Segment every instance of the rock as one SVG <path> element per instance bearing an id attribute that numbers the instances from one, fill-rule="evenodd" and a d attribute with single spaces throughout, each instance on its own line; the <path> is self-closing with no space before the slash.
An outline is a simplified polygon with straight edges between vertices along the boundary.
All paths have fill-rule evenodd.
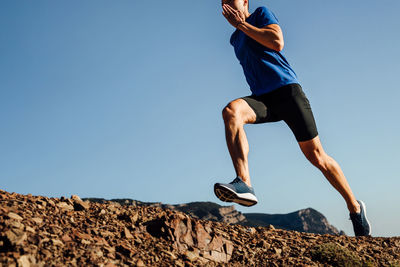
<path id="1" fill-rule="evenodd" d="M 73 205 L 71 205 L 65 202 L 60 202 L 56 204 L 56 206 L 63 210 L 74 210 L 74 209 Z"/>
<path id="2" fill-rule="evenodd" d="M 20 221 L 16 221 L 12 220 L 9 222 L 8 221 L 8 226 L 14 228 L 20 229 L 24 228 L 24 224 L 20 223 Z"/>
<path id="3" fill-rule="evenodd" d="M 82 239 L 81 242 L 81 244 L 87 245 L 91 244 L 91 241 L 84 239 Z"/>
<path id="4" fill-rule="evenodd" d="M 49 227 L 49 232 L 53 234 L 60 234 L 62 232 L 62 228 L 59 226 L 54 224 L 50 224 Z"/>
<path id="5" fill-rule="evenodd" d="M 276 255 L 280 257 L 282 252 L 282 249 L 278 248 L 274 248 L 274 251 Z"/>
<path id="6" fill-rule="evenodd" d="M 72 195 L 71 198 L 73 205 L 74 210 L 77 211 L 81 211 L 88 210 L 90 208 L 90 204 L 86 202 L 82 201 L 80 197 L 76 195 Z"/>
<path id="7" fill-rule="evenodd" d="M 31 265 L 30 258 L 34 258 L 30 255 L 22 255 L 17 261 L 18 266 L 25 267 L 30 267 Z"/>
<path id="8" fill-rule="evenodd" d="M 55 204 L 53 200 L 49 199 L 48 198 L 47 202 L 50 206 L 55 207 Z"/>
<path id="9" fill-rule="evenodd" d="M 71 197 L 70 197 L 72 201 L 82 201 L 82 199 L 77 195 L 71 195 Z"/>
<path id="10" fill-rule="evenodd" d="M 184 252 L 185 257 L 190 261 L 194 261 L 199 258 L 199 257 L 198 253 L 196 253 L 192 251 L 191 251 L 188 250 Z"/>
<path id="11" fill-rule="evenodd" d="M 55 245 L 63 246 L 65 244 L 63 242 L 57 239 L 51 239 L 51 240 L 54 246 Z"/>
<path id="12" fill-rule="evenodd" d="M 64 234 L 61 238 L 63 242 L 71 242 L 72 241 L 71 237 L 67 234 Z"/>
<path id="13" fill-rule="evenodd" d="M 46 201 L 42 200 L 37 200 L 36 203 L 39 204 L 38 206 L 46 207 L 47 205 Z"/>
<path id="14" fill-rule="evenodd" d="M 149 222 L 147 224 L 147 229 L 149 233 L 156 237 L 162 237 L 173 242 L 171 245 L 181 253 L 187 252 L 189 248 L 196 248 L 200 250 L 203 255 L 203 258 L 219 262 L 228 262 L 232 254 L 233 246 L 230 241 L 215 233 L 213 237 L 208 233 L 207 233 L 202 225 L 193 221 L 188 217 L 177 214 L 168 218 L 165 216 Z"/>
<path id="15" fill-rule="evenodd" d="M 43 243 L 50 242 L 50 239 L 45 237 L 45 238 L 40 239 L 39 244 L 39 246 L 43 244 Z"/>
<path id="16" fill-rule="evenodd" d="M 252 227 L 248 227 L 250 228 L 247 228 L 247 231 L 251 234 L 255 234 L 256 233 L 256 229 Z"/>
<path id="17" fill-rule="evenodd" d="M 133 238 L 133 235 L 130 233 L 129 228 L 128 230 L 125 226 L 124 229 L 123 234 L 126 238 L 131 239 Z"/>
<path id="18" fill-rule="evenodd" d="M 39 217 L 35 217 L 31 219 L 33 221 L 37 224 L 41 224 L 43 221 L 43 219 Z"/>
<path id="19" fill-rule="evenodd" d="M 169 256 L 172 260 L 176 260 L 177 258 L 172 252 L 165 250 L 161 250 L 161 251 Z"/>
<path id="20" fill-rule="evenodd" d="M 139 267 L 145 267 L 146 265 L 144 263 L 141 259 L 138 259 L 136 262 L 136 266 Z"/>
<path id="21" fill-rule="evenodd" d="M 79 239 L 83 239 L 92 240 L 92 239 L 91 235 L 84 233 L 82 233 L 76 230 L 75 229 L 72 233 L 75 237 Z"/>
<path id="22" fill-rule="evenodd" d="M 181 260 L 178 260 L 174 262 L 175 266 L 181 267 L 185 267 L 184 261 L 183 263 Z"/>
<path id="23" fill-rule="evenodd" d="M 8 215 L 9 218 L 20 221 L 21 220 L 23 220 L 23 218 L 17 214 L 13 212 L 9 212 Z"/>
<path id="24" fill-rule="evenodd" d="M 27 235 L 23 230 L 17 229 L 12 229 L 5 232 L 5 235 L 8 241 L 11 246 L 15 246 L 20 245 L 27 239 Z"/>
<path id="25" fill-rule="evenodd" d="M 29 226 L 25 226 L 25 231 L 32 233 L 35 233 L 36 232 L 34 228 L 33 230 L 33 228 Z"/>

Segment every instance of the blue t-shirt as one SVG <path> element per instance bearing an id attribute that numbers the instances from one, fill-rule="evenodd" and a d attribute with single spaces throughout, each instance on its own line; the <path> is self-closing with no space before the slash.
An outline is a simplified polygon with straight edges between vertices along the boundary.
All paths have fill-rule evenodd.
<path id="1" fill-rule="evenodd" d="M 253 95 L 260 95 L 274 90 L 282 86 L 298 82 L 296 74 L 282 53 L 266 47 L 251 38 L 237 28 L 230 38 L 230 42 L 234 48 L 235 53 L 243 68 L 244 74 L 249 85 Z M 261 28 L 271 24 L 278 24 L 278 20 L 272 12 L 267 8 L 262 6 L 257 8 L 245 21 L 256 27 Z"/>

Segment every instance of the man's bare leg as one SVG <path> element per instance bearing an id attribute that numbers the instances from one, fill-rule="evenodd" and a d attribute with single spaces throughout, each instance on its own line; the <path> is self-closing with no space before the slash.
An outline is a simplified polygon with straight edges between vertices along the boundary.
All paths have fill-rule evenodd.
<path id="1" fill-rule="evenodd" d="M 340 193 L 346 202 L 348 209 L 351 213 L 360 212 L 360 207 L 354 196 L 350 187 L 340 167 L 336 161 L 324 152 L 320 140 L 318 136 L 317 136 L 309 141 L 299 142 L 299 145 L 302 151 L 308 160 L 321 171 L 334 188 Z"/>
<path id="2" fill-rule="evenodd" d="M 250 123 L 254 123 L 256 120 L 256 115 L 244 99 L 236 99 L 228 104 L 223 111 L 223 115 L 225 126 L 225 132 L 226 140 L 229 152 L 231 156 L 232 160 L 237 176 L 240 176 L 247 185 L 251 186 L 248 163 L 248 159 L 249 147 L 246 135 L 244 129 L 244 124 Z"/>

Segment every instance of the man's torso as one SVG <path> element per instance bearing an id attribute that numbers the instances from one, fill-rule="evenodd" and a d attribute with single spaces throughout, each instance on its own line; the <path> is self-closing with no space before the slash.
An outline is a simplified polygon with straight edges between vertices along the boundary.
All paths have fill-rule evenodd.
<path id="1" fill-rule="evenodd" d="M 235 54 L 243 68 L 244 73 L 251 90 L 254 95 L 259 95 L 270 92 L 287 84 L 298 83 L 296 74 L 282 53 L 266 47 L 255 41 L 240 30 L 237 30 L 231 35 L 230 42 L 234 48 Z M 258 7 L 245 21 L 254 26 L 259 28 L 263 27 L 267 24 L 278 23 L 276 17 L 265 7 Z"/>

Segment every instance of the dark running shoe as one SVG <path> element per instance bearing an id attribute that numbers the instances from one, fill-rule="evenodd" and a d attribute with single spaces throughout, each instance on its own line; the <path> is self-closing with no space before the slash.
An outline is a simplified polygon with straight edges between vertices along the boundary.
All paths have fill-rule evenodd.
<path id="1" fill-rule="evenodd" d="M 214 184 L 214 192 L 217 197 L 222 201 L 227 202 L 234 202 L 244 206 L 253 206 L 258 202 L 254 192 L 253 188 L 244 183 L 240 177 L 236 177 L 233 181 L 228 184 L 218 183 Z"/>
<path id="2" fill-rule="evenodd" d="M 360 213 L 350 213 L 350 218 L 349 218 L 352 222 L 355 235 L 356 236 L 370 236 L 371 234 L 371 226 L 366 216 L 366 208 L 364 202 L 360 200 L 357 200 L 360 206 Z"/>

